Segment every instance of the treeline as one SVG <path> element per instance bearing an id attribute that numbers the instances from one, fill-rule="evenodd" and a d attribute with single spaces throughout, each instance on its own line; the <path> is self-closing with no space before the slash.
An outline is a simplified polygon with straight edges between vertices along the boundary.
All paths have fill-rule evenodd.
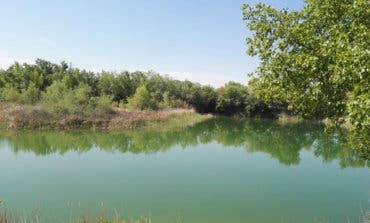
<path id="1" fill-rule="evenodd" d="M 103 114 L 112 112 L 112 106 L 143 110 L 152 110 L 170 108 L 192 108 L 201 113 L 211 113 L 215 112 L 227 115 L 250 116 L 271 116 L 273 112 L 272 107 L 255 97 L 248 87 L 239 83 L 230 82 L 218 89 L 192 82 L 175 80 L 167 76 L 163 76 L 154 72 L 130 72 L 126 71 L 119 73 L 102 71 L 98 73 L 74 68 L 65 63 L 55 64 L 38 58 L 34 64 L 21 64 L 16 62 L 5 70 L 0 70 L 0 101 L 26 104 L 43 104 L 54 112 L 68 114 Z"/>

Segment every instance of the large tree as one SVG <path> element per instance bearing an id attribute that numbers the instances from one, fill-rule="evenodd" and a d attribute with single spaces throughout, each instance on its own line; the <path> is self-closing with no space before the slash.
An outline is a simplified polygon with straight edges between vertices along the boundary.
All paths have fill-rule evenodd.
<path id="1" fill-rule="evenodd" d="M 299 11 L 290 11 L 283 9 L 277 9 L 264 4 L 250 5 L 246 4 L 242 6 L 243 17 L 249 29 L 252 33 L 251 37 L 247 38 L 248 54 L 259 57 L 261 62 L 254 75 L 253 87 L 258 94 L 266 100 L 287 103 L 290 109 L 300 116 L 308 118 L 319 118 L 328 117 L 337 121 L 344 117 L 351 125 L 356 135 L 362 142 L 369 141 L 370 129 L 370 89 L 369 85 L 370 75 L 370 0 L 306 0 L 303 9 Z M 368 145 L 363 144 L 365 150 L 369 151 Z"/>

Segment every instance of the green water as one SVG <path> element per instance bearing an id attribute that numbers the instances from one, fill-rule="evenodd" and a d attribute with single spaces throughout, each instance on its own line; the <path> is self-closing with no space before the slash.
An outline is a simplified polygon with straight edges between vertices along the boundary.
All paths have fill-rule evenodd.
<path id="1" fill-rule="evenodd" d="M 182 222 L 196 223 L 201 222 L 249 222 L 253 223 L 284 222 L 347 222 L 359 222 L 364 213 L 370 210 L 370 173 L 369 164 L 357 156 L 344 145 L 342 136 L 325 134 L 321 125 L 306 123 L 282 125 L 270 120 L 240 120 L 225 118 L 219 118 L 200 123 L 188 128 L 174 131 L 133 131 L 116 133 L 88 132 L 0 132 L 0 200 L 5 200 L 5 206 L 0 209 L 27 216 L 38 215 L 40 219 L 52 222 L 68 222 L 81 216 L 94 216 L 103 214 L 108 217 L 112 217 L 116 211 L 122 218 L 131 219 L 146 215 L 153 223 Z"/>

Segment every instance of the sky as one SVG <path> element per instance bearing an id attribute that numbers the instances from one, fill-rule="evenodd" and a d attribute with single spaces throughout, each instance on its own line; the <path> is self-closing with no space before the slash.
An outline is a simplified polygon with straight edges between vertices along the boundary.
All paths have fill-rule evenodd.
<path id="1" fill-rule="evenodd" d="M 280 8 L 295 10 L 302 8 L 304 0 L 181 0 L 66 0 L 62 1 L 38 0 L 0 0 L 0 67 L 5 68 L 15 61 L 32 63 L 37 57 L 56 63 L 63 61 L 70 63 L 75 67 L 96 71 L 107 70 L 111 71 L 136 70 L 145 71 L 152 70 L 182 80 L 186 79 L 218 87 L 229 81 L 247 82 L 247 74 L 253 71 L 258 65 L 259 59 L 247 56 L 245 39 L 250 33 L 242 19 L 241 5 L 245 3 L 250 4 L 261 2 Z"/>

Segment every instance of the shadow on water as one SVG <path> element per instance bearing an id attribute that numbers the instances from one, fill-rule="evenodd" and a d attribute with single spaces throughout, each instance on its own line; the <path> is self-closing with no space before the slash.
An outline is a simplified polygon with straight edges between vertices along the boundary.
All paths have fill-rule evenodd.
<path id="1" fill-rule="evenodd" d="M 13 132 L 5 131 L 0 132 L 0 142 L 9 144 L 14 153 L 30 151 L 37 155 L 46 155 L 56 153 L 63 154 L 70 151 L 85 152 L 96 147 L 108 152 L 135 153 L 155 153 L 168 150 L 175 146 L 180 146 L 185 149 L 192 146 L 216 142 L 227 147 L 242 147 L 247 153 L 263 152 L 278 160 L 281 164 L 290 165 L 298 165 L 300 161 L 300 153 L 305 150 L 313 153 L 316 157 L 320 157 L 325 162 L 330 162 L 337 159 L 341 167 L 369 167 L 370 163 L 366 159 L 358 157 L 351 149 L 346 146 L 345 137 L 340 134 L 325 134 L 323 125 L 311 122 L 291 123 L 282 125 L 276 121 L 259 119 L 252 119 L 248 120 L 228 118 L 215 118 L 198 123 L 193 126 L 181 129 L 160 131 L 136 130 L 121 132 L 113 132 L 71 131 L 67 132 L 59 131 L 48 132 L 36 131 Z"/>

